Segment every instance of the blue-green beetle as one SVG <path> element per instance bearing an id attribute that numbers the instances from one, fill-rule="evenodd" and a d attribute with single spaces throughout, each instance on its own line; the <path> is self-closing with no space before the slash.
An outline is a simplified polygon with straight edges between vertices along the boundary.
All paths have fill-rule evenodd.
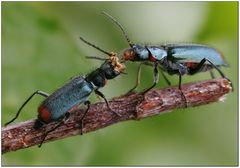
<path id="1" fill-rule="evenodd" d="M 133 91 L 139 85 L 140 77 L 140 73 L 141 65 L 153 65 L 154 69 L 154 78 L 153 85 L 149 88 L 144 91 L 144 93 L 152 88 L 157 84 L 158 80 L 158 66 L 160 69 L 160 71 L 167 82 L 170 86 L 170 83 L 162 71 L 164 71 L 171 75 L 175 74 L 179 75 L 179 88 L 181 91 L 181 83 L 182 75 L 193 75 L 198 72 L 210 71 L 212 78 L 215 78 L 211 70 L 214 68 L 220 73 L 221 77 L 226 78 L 222 71 L 218 68 L 222 66 L 226 67 L 228 66 L 225 62 L 221 53 L 214 48 L 205 45 L 193 44 L 165 44 L 157 46 L 151 45 L 145 45 L 133 44 L 130 40 L 123 28 L 117 20 L 110 15 L 105 12 L 101 12 L 108 17 L 120 28 L 128 43 L 130 48 L 124 50 L 121 55 L 121 59 L 125 61 L 133 61 L 133 62 L 137 61 L 141 62 L 138 68 L 138 73 L 136 85 L 132 88 L 129 92 Z"/>

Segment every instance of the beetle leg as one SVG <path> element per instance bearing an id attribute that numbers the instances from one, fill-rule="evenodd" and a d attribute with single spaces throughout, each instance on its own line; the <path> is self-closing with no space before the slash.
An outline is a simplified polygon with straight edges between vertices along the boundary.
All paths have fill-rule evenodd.
<path id="1" fill-rule="evenodd" d="M 154 82 L 152 86 L 141 93 L 142 94 L 144 94 L 150 90 L 154 87 L 155 87 L 155 86 L 158 82 L 159 77 L 158 70 L 158 63 L 156 60 L 153 65 L 154 65 Z M 151 52 L 146 45 L 145 47 L 148 52 L 149 57 L 152 57 L 152 53 Z"/>
<path id="2" fill-rule="evenodd" d="M 160 72 L 166 82 L 170 87 L 171 83 L 163 72 L 159 66 L 159 68 Z"/>
<path id="3" fill-rule="evenodd" d="M 179 85 L 178 86 L 179 90 L 182 90 L 181 85 L 182 80 L 182 76 L 180 72 L 179 73 Z"/>
<path id="4" fill-rule="evenodd" d="M 141 62 L 138 67 L 137 72 L 137 77 L 135 86 L 126 93 L 127 95 L 131 93 L 139 86 L 140 82 L 141 66 L 144 64 L 145 64 L 145 62 Z"/>
<path id="5" fill-rule="evenodd" d="M 142 94 L 144 94 L 150 90 L 154 87 L 155 87 L 155 86 L 158 82 L 159 78 L 158 69 L 158 63 L 156 62 L 154 62 L 154 81 L 153 85 L 149 88 L 142 92 Z"/>
<path id="6" fill-rule="evenodd" d="M 222 78 L 225 78 L 225 76 L 221 70 L 209 60 L 205 58 L 203 58 L 200 62 L 195 68 L 191 68 L 189 71 L 190 74 L 192 75 L 198 72 L 202 67 L 206 61 L 210 63 L 212 67 L 216 69 L 218 71 Z"/>
<path id="7" fill-rule="evenodd" d="M 201 70 L 202 67 L 206 61 L 205 57 L 204 59 L 201 60 L 198 65 L 194 68 L 189 68 L 188 74 L 189 73 L 191 75 L 193 75 Z"/>
<path id="8" fill-rule="evenodd" d="M 187 101 L 185 96 L 182 91 L 181 85 L 182 79 L 182 75 L 180 71 L 179 71 L 178 75 L 179 73 L 179 83 L 178 87 L 181 93 L 181 95 L 184 101 L 185 109 L 187 106 Z"/>
<path id="9" fill-rule="evenodd" d="M 95 93 L 104 99 L 105 102 L 108 108 L 115 114 L 120 117 L 121 115 L 120 114 L 116 112 L 111 109 L 108 102 L 103 93 L 98 90 L 95 90 Z"/>
<path id="10" fill-rule="evenodd" d="M 87 105 L 87 108 L 82 117 L 80 120 L 80 133 L 82 136 L 83 132 L 82 133 L 83 126 L 83 121 L 88 111 L 89 111 L 90 105 L 91 104 L 90 101 L 86 101 L 85 100 L 84 105 Z"/>
<path id="11" fill-rule="evenodd" d="M 215 79 L 215 76 L 213 72 L 211 71 L 213 70 L 210 70 L 210 74 L 212 79 Z"/>
<path id="12" fill-rule="evenodd" d="M 221 76 L 221 77 L 227 79 L 231 84 L 232 90 L 233 92 L 233 86 L 231 80 L 230 80 L 226 77 L 225 76 L 223 72 L 219 69 L 220 68 L 215 65 L 209 60 L 205 58 L 203 58 L 200 62 L 196 68 L 192 69 L 189 70 L 189 72 L 191 75 L 194 74 L 199 71 L 206 61 L 210 63 L 212 67 L 216 69 L 219 73 Z"/>
<path id="13" fill-rule="evenodd" d="M 45 140 L 48 134 L 53 131 L 60 127 L 60 126 L 66 122 L 70 115 L 70 114 L 71 113 L 67 112 L 64 117 L 64 118 L 59 121 L 59 125 L 58 123 L 55 127 L 48 131 L 44 133 L 43 138 L 41 142 L 38 146 L 40 148 Z"/>
<path id="14" fill-rule="evenodd" d="M 49 94 L 42 91 L 37 90 L 37 91 L 34 92 L 22 105 L 17 112 L 14 118 L 5 124 L 5 126 L 6 126 L 11 123 L 16 119 L 17 119 L 23 107 L 31 100 L 33 96 L 37 94 L 42 96 L 47 97 L 49 96 Z"/>
<path id="15" fill-rule="evenodd" d="M 171 83 L 166 76 L 162 70 L 160 66 L 159 65 L 159 70 L 164 79 L 169 86 L 171 85 Z M 138 79 L 137 80 L 138 84 L 137 86 L 137 82 L 135 88 L 131 89 L 128 93 L 130 93 L 130 91 L 133 91 L 140 83 L 140 72 L 138 72 Z M 139 64 L 143 64 L 149 66 L 153 66 L 153 64 L 148 62 L 142 62 Z M 140 67 L 139 68 L 140 70 Z"/>
<path id="16" fill-rule="evenodd" d="M 224 74 L 220 69 L 218 69 L 220 68 L 215 65 L 209 60 L 205 58 L 203 60 L 205 59 L 205 61 L 209 62 L 220 74 L 222 78 L 226 78 Z"/>
<path id="17" fill-rule="evenodd" d="M 224 74 L 220 69 L 218 69 L 220 68 L 215 65 L 209 60 L 205 58 L 205 60 L 209 62 L 216 70 L 220 73 L 221 77 L 227 79 L 229 81 L 232 88 L 232 92 L 234 90 L 231 80 L 227 78 Z"/>

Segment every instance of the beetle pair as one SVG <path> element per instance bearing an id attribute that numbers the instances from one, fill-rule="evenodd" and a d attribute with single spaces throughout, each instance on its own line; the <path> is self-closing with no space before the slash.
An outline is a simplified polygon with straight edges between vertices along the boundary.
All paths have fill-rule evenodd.
<path id="1" fill-rule="evenodd" d="M 138 67 L 138 71 L 137 80 L 135 85 L 129 92 L 135 90 L 140 83 L 140 71 L 142 65 L 149 65 L 153 66 L 154 72 L 154 77 L 152 86 L 147 89 L 142 93 L 144 93 L 148 91 L 154 87 L 158 82 L 158 67 L 161 73 L 168 84 L 170 85 L 170 82 L 162 71 L 164 71 L 171 75 L 176 74 L 179 76 L 179 82 L 178 86 L 181 91 L 181 87 L 182 75 L 193 75 L 200 72 L 210 71 L 212 78 L 214 78 L 213 72 L 211 71 L 214 67 L 218 71 L 221 76 L 222 77 L 227 79 L 219 67 L 223 66 L 226 67 L 227 65 L 224 61 L 223 57 L 220 52 L 213 48 L 204 45 L 194 44 L 165 44 L 158 46 L 153 46 L 134 44 L 131 42 L 127 34 L 119 22 L 114 18 L 110 15 L 105 12 L 101 12 L 109 18 L 119 27 L 126 39 L 130 48 L 124 50 L 122 54 L 120 54 L 121 60 L 126 61 L 141 62 Z M 93 47 L 105 53 L 106 52 L 92 44 L 88 42 L 82 38 L 79 38 L 84 42 Z M 183 94 L 181 95 L 185 98 Z"/>
<path id="2" fill-rule="evenodd" d="M 18 111 L 13 119 L 5 124 L 7 125 L 14 121 L 19 115 L 23 107 L 31 100 L 34 95 L 40 95 L 46 97 L 46 98 L 40 105 L 38 109 L 38 118 L 35 123 L 34 128 L 37 129 L 41 128 L 45 124 L 47 124 L 53 121 L 57 121 L 60 123 L 55 126 L 56 127 L 44 133 L 42 141 L 39 146 L 41 146 L 46 136 L 51 132 L 63 124 L 65 120 L 69 117 L 69 110 L 74 106 L 83 103 L 88 106 L 80 121 L 80 125 L 81 133 L 82 135 L 83 121 L 89 109 L 90 102 L 88 100 L 89 95 L 94 91 L 98 95 L 104 99 L 109 109 L 110 108 L 104 95 L 98 89 L 105 85 L 106 80 L 112 79 L 123 73 L 125 67 L 121 62 L 115 53 L 107 52 L 79 37 L 82 41 L 91 46 L 108 55 L 109 59 L 105 59 L 97 57 L 88 57 L 91 58 L 104 60 L 104 63 L 98 68 L 84 77 L 80 76 L 76 77 L 59 89 L 50 95 L 41 91 L 34 92 L 23 104 Z M 107 16 L 120 28 L 130 47 L 123 52 L 120 56 L 122 61 L 139 61 L 138 73 L 136 85 L 128 92 L 133 91 L 139 85 L 141 65 L 153 65 L 154 71 L 154 76 L 153 85 L 144 91 L 144 93 L 153 88 L 158 83 L 158 68 L 170 74 L 175 74 L 179 75 L 179 88 L 181 91 L 181 83 L 182 75 L 189 74 L 187 75 L 192 75 L 196 73 L 210 70 L 214 68 L 220 73 L 221 77 L 225 78 L 225 76 L 219 68 L 221 66 L 226 66 L 226 65 L 220 53 L 216 50 L 207 46 L 189 44 L 185 45 L 181 44 L 168 44 L 157 46 L 140 45 L 131 43 L 126 33 L 121 25 L 111 16 L 104 12 L 102 13 Z M 162 71 L 160 71 L 169 85 L 170 83 Z"/>

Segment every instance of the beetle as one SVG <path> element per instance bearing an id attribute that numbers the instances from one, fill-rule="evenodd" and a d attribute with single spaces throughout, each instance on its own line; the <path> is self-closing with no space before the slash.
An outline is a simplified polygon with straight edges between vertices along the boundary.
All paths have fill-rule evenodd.
<path id="1" fill-rule="evenodd" d="M 121 59 L 125 61 L 141 62 L 138 67 L 138 74 L 136 84 L 129 92 L 129 93 L 135 90 L 140 83 L 140 75 L 141 65 L 153 65 L 154 73 L 154 77 L 152 86 L 145 90 L 143 94 L 151 89 L 157 84 L 158 80 L 158 66 L 160 69 L 160 71 L 167 82 L 170 86 L 169 80 L 166 77 L 161 71 L 161 70 L 166 72 L 171 75 L 176 74 L 179 76 L 179 81 L 178 86 L 181 91 L 181 87 L 182 75 L 193 75 L 200 72 L 210 71 L 212 78 L 215 78 L 211 70 L 214 68 L 218 71 L 221 77 L 225 78 L 230 81 L 224 74 L 220 69 L 221 66 L 225 67 L 229 66 L 225 62 L 221 53 L 214 48 L 205 45 L 195 44 L 165 44 L 157 46 L 153 45 L 147 45 L 133 44 L 130 40 L 127 34 L 119 22 L 114 18 L 106 12 L 101 12 L 111 20 L 119 27 L 128 43 L 128 45 L 131 47 L 124 50 L 121 55 Z"/>
<path id="2" fill-rule="evenodd" d="M 46 132 L 43 137 L 42 141 L 39 146 L 40 148 L 47 135 L 54 130 L 62 125 L 68 118 L 70 114 L 68 111 L 73 107 L 82 103 L 87 106 L 87 108 L 80 120 L 80 125 L 81 133 L 82 135 L 83 121 L 88 111 L 90 106 L 90 102 L 88 98 L 93 91 L 98 95 L 103 98 L 108 108 L 110 109 L 108 102 L 103 93 L 99 91 L 99 87 L 100 88 L 104 87 L 107 81 L 114 78 L 118 76 L 125 70 L 125 65 L 120 63 L 116 53 L 110 53 L 106 52 L 110 57 L 104 61 L 99 68 L 98 68 L 86 75 L 86 77 L 80 76 L 75 77 L 63 86 L 55 91 L 50 95 L 42 91 L 35 91 L 22 105 L 17 112 L 15 117 L 11 120 L 5 124 L 5 126 L 11 123 L 16 119 L 17 119 L 21 111 L 26 104 L 36 95 L 40 95 L 46 98 L 39 106 L 38 109 L 38 116 L 33 127 L 35 129 L 39 129 L 44 125 L 50 123 L 54 121 L 60 122 L 52 129 Z M 111 110 L 113 112 L 119 116 L 121 115 Z"/>

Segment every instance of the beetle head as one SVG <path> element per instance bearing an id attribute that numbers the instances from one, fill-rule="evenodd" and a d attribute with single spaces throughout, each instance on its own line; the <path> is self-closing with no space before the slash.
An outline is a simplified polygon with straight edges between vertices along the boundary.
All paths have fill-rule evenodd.
<path id="1" fill-rule="evenodd" d="M 137 55 L 136 54 L 135 50 L 133 48 L 129 48 L 127 49 L 123 52 L 122 59 L 125 61 L 132 61 L 136 60 Z"/>
<path id="2" fill-rule="evenodd" d="M 123 71 L 125 70 L 125 66 L 119 62 L 119 60 L 116 54 L 117 53 L 111 53 L 111 56 L 107 59 L 104 62 L 101 66 L 94 71 L 90 73 L 86 76 L 86 80 L 93 83 L 95 86 L 95 87 L 99 88 L 104 86 L 106 84 L 107 80 L 112 79 L 116 77 L 122 73 L 124 73 Z"/>
<path id="3" fill-rule="evenodd" d="M 148 59 L 149 54 L 148 51 L 145 46 L 134 44 L 133 43 L 132 47 L 125 50 L 122 55 L 122 59 L 125 61 L 139 61 Z"/>
<path id="4" fill-rule="evenodd" d="M 116 77 L 121 74 L 125 70 L 125 66 L 119 62 L 119 58 L 118 58 L 116 53 L 110 53 L 112 54 L 109 58 L 109 59 L 104 62 L 101 66 L 100 69 L 103 70 L 103 71 L 105 75 L 106 79 L 112 79 Z"/>

